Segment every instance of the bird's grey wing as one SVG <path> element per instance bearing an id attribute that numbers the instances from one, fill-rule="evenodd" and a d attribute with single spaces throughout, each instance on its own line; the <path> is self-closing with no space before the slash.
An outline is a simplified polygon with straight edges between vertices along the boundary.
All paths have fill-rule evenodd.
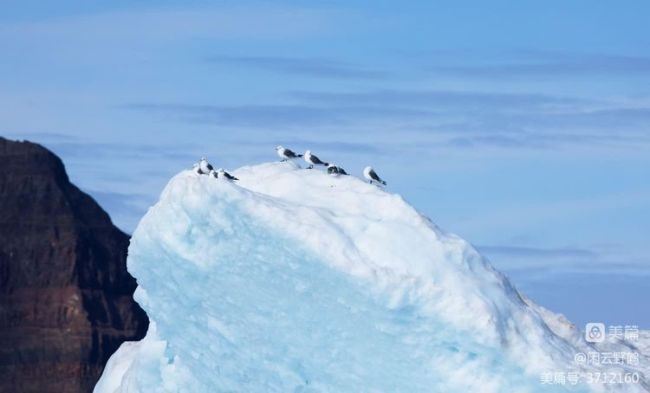
<path id="1" fill-rule="evenodd" d="M 323 160 L 322 162 L 317 156 L 313 155 L 311 155 L 312 162 L 315 164 L 323 164 Z"/>
<path id="2" fill-rule="evenodd" d="M 212 165 L 208 163 L 207 165 L 207 169 L 209 170 L 213 170 L 213 169 Z"/>
<path id="3" fill-rule="evenodd" d="M 370 177 L 374 180 L 377 181 L 381 181 L 381 180 L 374 170 L 370 170 L 369 173 Z"/>
<path id="4" fill-rule="evenodd" d="M 296 153 L 289 149 L 285 149 L 285 155 L 290 158 L 295 158 L 297 157 Z"/>

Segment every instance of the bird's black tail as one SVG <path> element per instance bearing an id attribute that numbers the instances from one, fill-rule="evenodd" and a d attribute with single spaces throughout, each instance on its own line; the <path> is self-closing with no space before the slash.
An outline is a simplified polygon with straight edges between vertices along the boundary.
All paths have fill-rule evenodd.
<path id="1" fill-rule="evenodd" d="M 329 163 L 325 162 L 322 164 L 325 166 L 329 166 Z"/>
<path id="2" fill-rule="evenodd" d="M 384 185 L 387 185 L 386 181 L 381 180 L 383 181 L 380 182 Z"/>
<path id="3" fill-rule="evenodd" d="M 303 154 L 297 154 L 297 157 L 303 157 Z"/>

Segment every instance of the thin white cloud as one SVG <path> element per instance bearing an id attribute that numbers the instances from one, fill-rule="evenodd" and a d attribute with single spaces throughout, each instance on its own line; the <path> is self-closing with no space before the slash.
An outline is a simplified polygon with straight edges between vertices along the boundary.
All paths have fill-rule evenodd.
<path id="1" fill-rule="evenodd" d="M 294 76 L 298 75 L 316 77 L 340 79 L 386 79 L 391 75 L 387 72 L 368 68 L 333 59 L 318 57 L 297 57 L 258 55 L 250 56 L 214 55 L 206 58 L 206 61 L 213 64 L 240 67 L 245 67 Z"/>

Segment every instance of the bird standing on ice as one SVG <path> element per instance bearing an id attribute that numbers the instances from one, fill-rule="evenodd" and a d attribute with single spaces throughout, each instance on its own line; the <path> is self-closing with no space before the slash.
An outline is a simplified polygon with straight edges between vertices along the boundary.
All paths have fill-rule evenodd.
<path id="1" fill-rule="evenodd" d="M 368 166 L 364 169 L 363 174 L 364 176 L 369 182 L 372 185 L 373 181 L 381 184 L 386 185 L 386 182 L 379 177 L 372 167 Z"/>
<path id="2" fill-rule="evenodd" d="M 307 150 L 304 155 L 304 160 L 308 163 L 310 164 L 308 168 L 308 169 L 312 169 L 314 165 L 322 165 L 326 166 L 330 165 L 326 162 L 321 161 L 318 157 L 312 154 L 310 150 Z"/>
<path id="3" fill-rule="evenodd" d="M 202 174 L 209 174 L 210 171 L 214 169 L 213 168 L 211 164 L 209 163 L 205 157 L 202 157 L 200 161 L 199 162 L 199 173 Z"/>
<path id="4" fill-rule="evenodd" d="M 217 171 L 217 177 L 220 178 L 224 178 L 228 180 L 233 181 L 239 180 L 238 178 L 230 174 L 223 169 L 221 168 L 220 167 Z"/>
<path id="5" fill-rule="evenodd" d="M 301 154 L 297 154 L 291 150 L 284 147 L 280 145 L 276 147 L 276 151 L 278 155 L 282 158 L 282 161 L 287 161 L 285 160 L 297 158 L 304 156 Z"/>
<path id="6" fill-rule="evenodd" d="M 331 164 L 328 165 L 327 173 L 333 176 L 340 175 L 348 175 L 348 173 L 342 168 L 338 166 Z"/>

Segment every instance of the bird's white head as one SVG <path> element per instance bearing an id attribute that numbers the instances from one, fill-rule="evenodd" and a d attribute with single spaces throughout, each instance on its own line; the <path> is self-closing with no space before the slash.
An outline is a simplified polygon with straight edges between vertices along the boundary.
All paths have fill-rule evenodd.
<path id="1" fill-rule="evenodd" d="M 217 175 L 215 171 L 214 170 L 210 170 L 209 172 L 209 176 L 216 177 L 217 177 Z"/>
<path id="2" fill-rule="evenodd" d="M 201 157 L 200 161 L 207 161 L 206 157 Z"/>
<path id="3" fill-rule="evenodd" d="M 219 173 L 220 175 L 225 173 L 225 170 L 223 168 L 219 168 L 217 171 L 218 175 Z"/>
<path id="4" fill-rule="evenodd" d="M 366 166 L 364 169 L 364 174 L 368 174 L 374 169 L 370 166 Z"/>
<path id="5" fill-rule="evenodd" d="M 276 152 L 277 151 L 283 150 L 285 148 L 281 145 L 277 145 L 279 146 L 276 146 L 275 150 L 276 148 Z"/>
<path id="6" fill-rule="evenodd" d="M 304 155 L 306 156 L 310 156 L 311 155 L 311 151 L 310 150 L 306 150 Z"/>

